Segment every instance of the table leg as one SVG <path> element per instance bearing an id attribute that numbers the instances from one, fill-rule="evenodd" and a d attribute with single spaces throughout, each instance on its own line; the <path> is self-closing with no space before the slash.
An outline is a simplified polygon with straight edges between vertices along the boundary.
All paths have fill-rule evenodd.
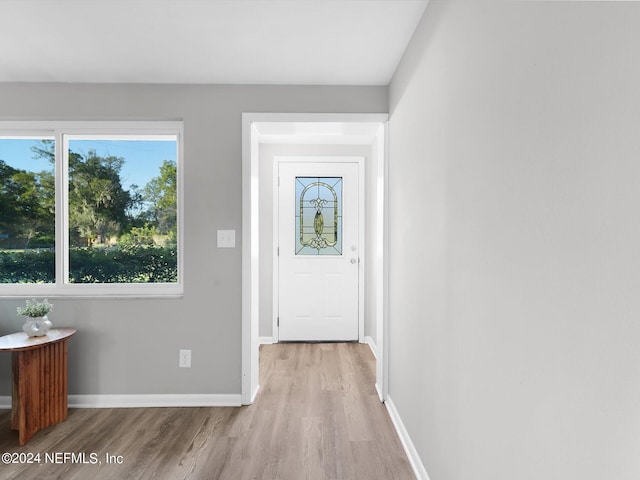
<path id="1" fill-rule="evenodd" d="M 13 352 L 12 363 L 12 429 L 19 431 L 19 445 L 23 445 L 39 430 L 67 419 L 67 340 L 59 342 L 47 344 L 40 348 L 30 350 Z"/>

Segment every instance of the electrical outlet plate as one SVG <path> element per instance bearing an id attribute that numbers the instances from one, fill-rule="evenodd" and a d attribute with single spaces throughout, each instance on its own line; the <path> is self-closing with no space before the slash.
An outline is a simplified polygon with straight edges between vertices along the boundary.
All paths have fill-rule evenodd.
<path id="1" fill-rule="evenodd" d="M 179 367 L 184 368 L 190 368 L 191 366 L 191 350 L 181 350 L 183 349 L 179 350 Z"/>
<path id="2" fill-rule="evenodd" d="M 217 248 L 235 248 L 235 230 L 217 230 Z"/>

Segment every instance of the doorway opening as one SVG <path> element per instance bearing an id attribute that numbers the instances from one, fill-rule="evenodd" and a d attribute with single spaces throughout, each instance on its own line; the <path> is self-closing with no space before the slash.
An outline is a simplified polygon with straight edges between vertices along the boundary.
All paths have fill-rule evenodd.
<path id="1" fill-rule="evenodd" d="M 376 358 L 376 388 L 382 402 L 386 396 L 385 311 L 386 281 L 385 202 L 386 180 L 386 114 L 259 114 L 245 113 L 243 117 L 243 256 L 242 369 L 242 404 L 252 403 L 259 388 L 259 343 L 271 343 L 278 338 L 275 323 L 272 289 L 273 271 L 277 256 L 273 230 L 274 157 L 283 156 L 335 158 L 339 156 L 362 156 L 364 160 L 364 179 L 366 222 L 362 235 L 366 240 L 366 250 L 358 253 L 366 257 L 362 284 L 364 285 L 360 310 L 364 314 L 357 341 L 369 344 Z"/>

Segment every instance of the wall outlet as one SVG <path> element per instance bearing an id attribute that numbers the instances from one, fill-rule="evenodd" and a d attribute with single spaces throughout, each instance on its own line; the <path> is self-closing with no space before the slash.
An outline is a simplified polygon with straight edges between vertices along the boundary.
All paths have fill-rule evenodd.
<path id="1" fill-rule="evenodd" d="M 184 368 L 190 368 L 191 366 L 191 350 L 181 350 L 183 349 L 179 350 L 179 367 Z"/>
<path id="2" fill-rule="evenodd" d="M 217 230 L 217 248 L 235 248 L 235 230 Z"/>

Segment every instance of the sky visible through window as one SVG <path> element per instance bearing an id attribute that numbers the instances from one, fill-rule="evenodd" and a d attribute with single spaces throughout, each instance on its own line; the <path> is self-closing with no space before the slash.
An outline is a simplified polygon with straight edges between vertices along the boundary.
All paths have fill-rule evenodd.
<path id="1" fill-rule="evenodd" d="M 176 141 L 115 140 L 70 140 L 70 150 L 85 156 L 91 150 L 95 150 L 98 156 L 113 156 L 125 158 L 125 162 L 122 168 L 121 177 L 124 189 L 128 189 L 132 185 L 136 185 L 140 188 L 144 188 L 148 181 L 157 176 L 163 161 L 168 160 L 176 162 Z M 1 139 L 0 144 L 0 159 L 15 168 L 33 172 L 39 172 L 45 170 L 51 170 L 52 166 L 46 159 L 42 158 L 35 159 L 31 147 L 41 145 L 40 140 L 22 139 Z"/>
<path id="2" fill-rule="evenodd" d="M 15 168 L 33 172 L 38 172 L 52 169 L 52 167 L 48 160 L 43 158 L 35 159 L 31 147 L 36 146 L 41 144 L 40 140 L 20 139 L 0 139 L 0 159 Z"/>

